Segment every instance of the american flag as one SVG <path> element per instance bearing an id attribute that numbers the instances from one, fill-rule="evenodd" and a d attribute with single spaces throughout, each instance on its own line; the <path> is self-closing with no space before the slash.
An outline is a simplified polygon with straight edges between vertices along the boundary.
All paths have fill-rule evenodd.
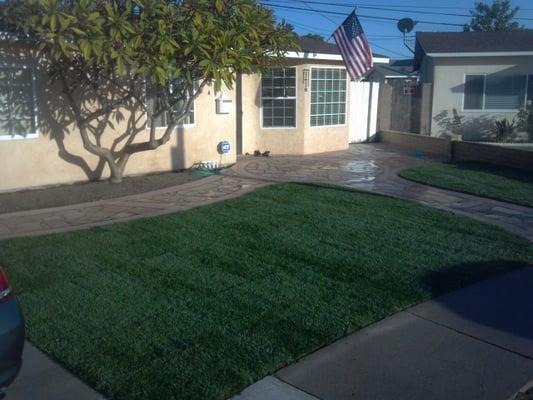
<path id="1" fill-rule="evenodd" d="M 337 29 L 333 35 L 339 49 L 348 72 L 353 81 L 357 80 L 373 69 L 373 61 L 371 49 L 360 23 L 354 10 L 348 17 Z"/>

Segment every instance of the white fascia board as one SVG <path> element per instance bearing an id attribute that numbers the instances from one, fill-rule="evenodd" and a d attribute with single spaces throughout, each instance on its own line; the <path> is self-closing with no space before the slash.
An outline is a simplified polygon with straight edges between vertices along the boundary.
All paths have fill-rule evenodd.
<path id="1" fill-rule="evenodd" d="M 487 57 L 510 56 L 533 56 L 533 51 L 503 51 L 501 52 L 453 52 L 443 53 L 426 53 L 427 56 L 436 58 L 451 57 Z"/>
<path id="2" fill-rule="evenodd" d="M 303 59 L 318 60 L 331 60 L 342 61 L 342 56 L 339 54 L 317 53 L 307 52 L 298 52 L 293 51 L 285 53 L 285 56 L 289 58 Z M 389 64 L 389 58 L 379 57 L 373 57 L 374 63 L 380 63 Z"/>

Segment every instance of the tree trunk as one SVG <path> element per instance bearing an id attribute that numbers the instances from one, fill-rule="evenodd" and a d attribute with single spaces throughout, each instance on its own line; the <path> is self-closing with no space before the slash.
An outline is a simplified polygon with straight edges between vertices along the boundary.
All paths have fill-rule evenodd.
<path id="1" fill-rule="evenodd" d="M 108 163 L 110 167 L 110 182 L 115 184 L 116 183 L 120 183 L 122 182 L 123 174 L 123 170 L 114 165 L 114 167 L 111 167 L 111 163 Z"/>

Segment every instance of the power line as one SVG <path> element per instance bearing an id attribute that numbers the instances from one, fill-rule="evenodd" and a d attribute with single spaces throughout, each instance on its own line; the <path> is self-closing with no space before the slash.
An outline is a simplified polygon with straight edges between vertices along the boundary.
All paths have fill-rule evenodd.
<path id="1" fill-rule="evenodd" d="M 383 11 L 398 12 L 410 14 L 426 14 L 447 16 L 472 18 L 472 14 L 467 14 L 449 13 L 443 12 L 427 11 L 412 9 L 412 6 L 406 6 L 411 9 L 405 10 L 397 8 L 396 9 L 386 8 L 386 6 L 375 6 L 357 5 L 356 8 Z M 321 1 L 311 0 L 274 0 L 279 2 L 281 1 L 286 4 L 302 3 L 309 7 L 309 4 L 324 5 L 342 7 L 353 9 L 355 6 L 344 3 L 330 3 Z M 515 17 L 515 20 L 529 21 L 533 21 L 533 18 Z M 398 7 L 403 7 L 401 6 L 395 6 Z M 272 0 L 265 0 L 270 1 Z"/>
<path id="2" fill-rule="evenodd" d="M 469 7 L 445 6 L 421 6 L 390 4 L 376 4 L 372 2 L 371 3 L 363 3 L 360 1 L 358 1 L 356 7 L 369 7 L 365 5 L 370 4 L 370 6 L 377 7 L 391 7 L 395 9 L 390 11 L 397 11 L 396 9 L 402 9 L 407 7 L 411 9 L 421 9 L 425 10 L 429 9 L 454 10 L 470 10 L 473 8 Z M 342 3 L 326 2 L 315 0 L 292 0 L 294 2 L 304 2 L 318 4 L 322 4 L 330 6 L 349 7 L 354 9 L 354 3 L 351 2 L 347 3 Z M 524 11 L 533 11 L 533 8 L 527 8 L 519 7 L 519 10 Z M 286 2 L 291 2 L 291 0 L 284 0 Z"/>
<path id="3" fill-rule="evenodd" d="M 393 50 L 386 48 L 382 46 L 377 45 L 374 43 L 372 43 L 371 46 L 374 47 L 375 47 L 388 52 L 394 54 L 398 55 L 402 57 L 406 57 L 410 58 L 412 57 L 411 55 L 407 56 L 406 54 L 403 54 Z"/>
<path id="4" fill-rule="evenodd" d="M 335 24 L 337 24 L 338 23 L 326 15 L 311 7 L 309 4 L 305 3 L 303 4 L 312 11 L 314 11 L 316 12 L 324 18 L 329 21 Z"/>
<path id="5" fill-rule="evenodd" d="M 319 11 L 312 11 L 305 8 L 284 5 L 280 5 L 269 3 L 260 2 L 261 5 L 273 7 L 283 9 L 294 10 L 298 10 L 306 12 L 322 12 L 327 14 L 346 17 L 346 14 L 341 12 L 321 10 Z M 437 25 L 448 26 L 463 27 L 465 24 L 448 23 L 444 22 L 432 21 L 418 20 L 417 23 L 424 24 Z M 387 21 L 392 21 L 396 22 L 399 20 L 397 18 L 385 17 L 366 15 L 358 14 L 357 16 L 360 18 Z M 270 0 L 263 0 L 266 1 Z"/>

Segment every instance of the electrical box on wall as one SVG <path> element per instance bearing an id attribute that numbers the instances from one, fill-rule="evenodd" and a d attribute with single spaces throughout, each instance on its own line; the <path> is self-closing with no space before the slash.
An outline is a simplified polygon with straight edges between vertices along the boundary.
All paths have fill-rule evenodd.
<path id="1" fill-rule="evenodd" d="M 216 100 L 216 110 L 217 114 L 230 114 L 232 110 L 233 106 L 233 103 L 232 98 L 227 96 L 223 93 L 221 93 L 221 94 Z"/>

